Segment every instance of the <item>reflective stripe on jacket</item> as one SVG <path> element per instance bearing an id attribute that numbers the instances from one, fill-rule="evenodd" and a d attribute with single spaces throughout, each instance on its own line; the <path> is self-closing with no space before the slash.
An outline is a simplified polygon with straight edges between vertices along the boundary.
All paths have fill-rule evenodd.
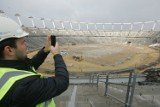
<path id="1" fill-rule="evenodd" d="M 24 71 L 11 68 L 0 68 L 0 100 L 2 100 L 2 99 L 9 90 L 14 83 L 18 80 L 22 79 L 29 76 L 37 75 L 41 76 L 38 74 L 36 74 L 32 72 Z M 36 105 L 36 107 L 56 107 L 53 99 L 49 100 L 45 102 L 43 102 L 41 103 Z"/>

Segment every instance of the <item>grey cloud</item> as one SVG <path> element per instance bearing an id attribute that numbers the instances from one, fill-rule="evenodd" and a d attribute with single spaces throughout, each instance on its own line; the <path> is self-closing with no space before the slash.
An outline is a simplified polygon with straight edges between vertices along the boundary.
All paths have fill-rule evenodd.
<path id="1" fill-rule="evenodd" d="M 13 13 L 18 13 L 31 16 L 43 17 L 52 18 L 63 20 L 75 20 L 91 22 L 126 22 L 143 21 L 159 19 L 160 18 L 159 13 L 160 15 L 160 5 L 159 7 L 160 1 L 158 0 L 1 0 L 0 7 L 2 10 Z"/>

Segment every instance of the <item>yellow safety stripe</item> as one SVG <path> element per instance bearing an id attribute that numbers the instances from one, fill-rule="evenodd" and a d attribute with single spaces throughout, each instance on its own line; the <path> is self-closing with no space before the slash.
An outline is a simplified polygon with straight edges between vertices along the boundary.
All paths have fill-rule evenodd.
<path id="1" fill-rule="evenodd" d="M 34 74 L 25 74 L 21 75 L 12 77 L 10 77 L 2 87 L 0 90 L 0 100 L 1 100 L 11 87 L 16 81 L 26 77 L 36 75 Z M 2 92 L 2 90 L 3 90 L 3 91 Z"/>
<path id="2" fill-rule="evenodd" d="M 9 78 L 20 75 L 25 74 L 32 74 L 28 72 L 17 71 L 13 71 L 11 72 L 7 72 L 2 75 L 4 76 L 1 76 L 0 81 L 0 90 L 1 88 L 6 82 L 6 80 L 7 82 Z"/>
<path id="3" fill-rule="evenodd" d="M 29 76 L 37 75 L 41 77 L 41 78 L 44 76 L 36 74 L 36 71 L 35 70 L 33 66 L 32 68 L 35 72 L 35 73 L 26 71 L 19 70 L 11 68 L 0 68 L 0 99 L 1 101 L 4 96 L 8 91 L 11 87 L 16 81 Z M 55 103 L 53 99 L 49 100 L 45 102 L 39 104 L 35 107 L 56 107 Z"/>
<path id="4" fill-rule="evenodd" d="M 56 107 L 55 103 L 53 99 L 51 99 L 49 100 L 44 102 L 37 105 L 36 107 Z"/>

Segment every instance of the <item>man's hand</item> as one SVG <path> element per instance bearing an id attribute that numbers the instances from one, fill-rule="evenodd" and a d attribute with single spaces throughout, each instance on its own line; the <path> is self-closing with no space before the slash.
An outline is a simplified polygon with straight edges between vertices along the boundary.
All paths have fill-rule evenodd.
<path id="1" fill-rule="evenodd" d="M 51 36 L 52 35 L 48 34 L 47 39 L 46 46 L 45 44 L 44 52 L 50 52 L 51 42 Z"/>
<path id="2" fill-rule="evenodd" d="M 60 54 L 60 50 L 58 42 L 57 41 L 55 47 L 52 46 L 51 45 L 50 50 L 53 55 Z"/>

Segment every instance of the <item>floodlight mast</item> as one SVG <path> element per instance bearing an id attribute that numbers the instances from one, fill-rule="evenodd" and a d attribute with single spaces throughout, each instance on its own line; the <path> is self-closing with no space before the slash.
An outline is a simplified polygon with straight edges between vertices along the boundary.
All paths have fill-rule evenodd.
<path id="1" fill-rule="evenodd" d="M 20 26 L 24 26 L 23 25 L 20 19 L 20 14 L 16 13 L 15 15 L 17 18 Z"/>
<path id="2" fill-rule="evenodd" d="M 27 17 L 31 20 L 32 26 L 32 27 L 36 27 L 34 23 L 33 17 L 31 16 L 29 17 Z"/>
<path id="3" fill-rule="evenodd" d="M 4 14 L 5 12 L 2 10 L 0 10 L 0 14 Z"/>

